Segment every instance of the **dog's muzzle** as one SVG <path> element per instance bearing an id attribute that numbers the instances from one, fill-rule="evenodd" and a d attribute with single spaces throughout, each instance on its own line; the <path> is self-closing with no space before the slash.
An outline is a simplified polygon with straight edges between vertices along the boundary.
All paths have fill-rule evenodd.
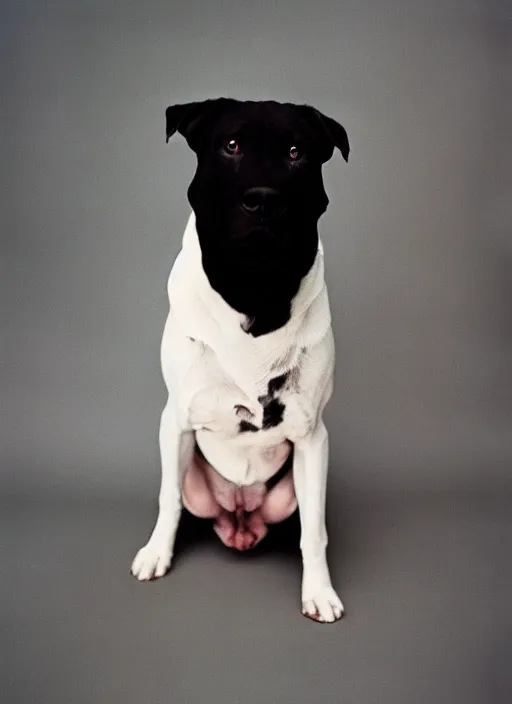
<path id="1" fill-rule="evenodd" d="M 241 206 L 245 212 L 258 219 L 271 220 L 283 215 L 286 210 L 286 205 L 284 197 L 282 193 L 274 188 L 264 187 L 253 187 L 246 190 L 243 194 L 241 200 Z"/>

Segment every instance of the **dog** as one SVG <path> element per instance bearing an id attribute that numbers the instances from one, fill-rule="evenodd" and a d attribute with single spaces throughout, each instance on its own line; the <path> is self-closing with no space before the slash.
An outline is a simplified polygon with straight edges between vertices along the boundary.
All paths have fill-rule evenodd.
<path id="1" fill-rule="evenodd" d="M 170 106 L 166 111 L 166 142 L 178 131 L 197 156 L 197 169 L 187 192 L 191 213 L 168 282 L 169 309 L 161 344 L 161 366 L 169 396 L 161 417 L 159 437 L 162 470 L 158 518 L 148 542 L 136 555 L 130 571 L 141 581 L 162 577 L 170 569 L 176 533 L 183 507 L 198 517 L 212 520 L 215 531 L 224 544 L 241 551 L 251 549 L 264 538 L 270 525 L 287 519 L 298 508 L 301 527 L 302 583 L 302 614 L 316 621 L 329 624 L 341 618 L 345 609 L 332 585 L 326 556 L 327 536 L 325 513 L 329 440 L 322 414 L 332 394 L 335 354 L 329 302 L 324 276 L 324 255 L 317 224 L 328 205 L 321 169 L 337 148 L 348 162 L 349 142 L 345 127 L 309 105 L 221 98 Z"/>

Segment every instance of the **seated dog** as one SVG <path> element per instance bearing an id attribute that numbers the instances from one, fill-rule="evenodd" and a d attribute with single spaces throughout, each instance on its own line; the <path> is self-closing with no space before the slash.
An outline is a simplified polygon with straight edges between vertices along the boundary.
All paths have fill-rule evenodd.
<path id="1" fill-rule="evenodd" d="M 159 424 L 162 472 L 158 519 L 148 543 L 136 554 L 131 571 L 141 581 L 163 576 L 170 567 L 178 523 L 183 506 L 196 516 L 212 520 L 215 531 L 226 546 L 247 551 L 264 539 L 269 525 L 287 519 L 298 507 L 301 525 L 300 545 L 303 561 L 302 614 L 321 622 L 332 622 L 342 617 L 343 606 L 332 586 L 326 555 L 327 538 L 325 512 L 329 438 L 322 416 L 333 389 L 334 349 L 329 302 L 324 277 L 324 256 L 317 225 L 329 202 L 322 181 L 322 165 L 331 158 L 336 147 L 347 162 L 350 144 L 343 126 L 311 107 L 267 101 L 249 102 L 224 98 L 169 107 L 166 112 L 167 141 L 177 130 L 197 156 L 197 170 L 187 192 L 192 211 L 168 282 L 169 310 L 162 339 L 161 364 L 169 396 Z"/>

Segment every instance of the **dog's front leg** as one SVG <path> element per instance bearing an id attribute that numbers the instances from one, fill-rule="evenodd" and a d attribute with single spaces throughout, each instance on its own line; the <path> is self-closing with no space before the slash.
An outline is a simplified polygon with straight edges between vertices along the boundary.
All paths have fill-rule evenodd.
<path id="1" fill-rule="evenodd" d="M 303 561 L 302 600 L 302 610 L 303 614 L 319 622 L 334 622 L 343 616 L 343 606 L 332 586 L 326 555 L 326 550 L 328 541 L 325 520 L 325 515 L 328 457 L 328 434 L 324 424 L 320 421 L 315 430 L 295 444 L 293 470 L 294 481 L 299 510 L 301 526 L 301 534 L 300 545 Z"/>
<path id="2" fill-rule="evenodd" d="M 168 571 L 172 559 L 176 534 L 182 509 L 181 490 L 182 478 L 191 461 L 195 441 L 193 432 L 181 430 L 170 400 L 162 413 L 159 437 L 161 460 L 161 484 L 159 496 L 159 511 L 157 520 L 149 541 L 136 555 L 131 568 L 132 574 L 142 581 L 163 576 Z"/>

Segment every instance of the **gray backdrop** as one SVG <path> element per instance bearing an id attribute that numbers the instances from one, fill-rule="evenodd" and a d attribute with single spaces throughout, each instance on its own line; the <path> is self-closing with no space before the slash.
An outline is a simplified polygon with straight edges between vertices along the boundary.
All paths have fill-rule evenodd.
<path id="1" fill-rule="evenodd" d="M 509 2 L 468 0 L 305 2 L 119 2 L 25 1 L 3 3 L 1 27 L 3 225 L 2 322 L 2 489 L 6 507 L 3 516 L 17 582 L 8 592 L 8 701 L 175 701 L 253 701 L 297 701 L 311 687 L 305 701 L 377 702 L 499 702 L 512 693 L 506 673 L 511 649 L 505 591 L 510 585 L 510 502 L 512 454 L 512 292 L 511 177 L 512 11 Z M 321 222 L 338 354 L 335 397 L 326 416 L 331 435 L 330 505 L 333 549 L 341 552 L 350 619 L 329 631 L 312 629 L 299 618 L 296 601 L 299 575 L 265 563 L 265 585 L 274 584 L 279 609 L 258 605 L 257 567 L 245 560 L 243 568 L 213 544 L 154 588 L 137 585 L 126 575 L 130 560 L 151 529 L 159 480 L 158 421 L 166 397 L 159 366 L 159 345 L 167 311 L 166 280 L 189 213 L 186 192 L 196 161 L 180 136 L 165 145 L 164 112 L 167 104 L 221 95 L 309 102 L 345 124 L 353 150 L 347 165 L 337 156 L 324 169 L 331 206 Z M 217 603 L 224 591 L 193 593 L 205 564 L 215 579 L 255 592 L 246 603 L 230 602 L 228 619 L 208 622 L 210 637 L 220 634 L 232 660 L 216 662 L 215 648 L 197 652 L 207 616 L 196 604 Z M 172 685 L 167 656 L 177 618 L 197 660 L 179 660 L 181 690 Z M 241 647 L 266 620 L 295 638 L 253 646 L 247 657 L 259 673 L 245 667 Z M 399 589 L 383 624 L 374 594 Z M 80 594 L 62 634 L 56 605 L 71 604 L 69 593 Z M 306 650 L 284 668 L 275 664 L 299 643 Z M 393 556 L 374 543 L 388 525 Z M 346 678 L 329 659 L 335 649 L 349 666 Z M 69 636 L 93 661 L 70 656 Z M 494 547 L 504 554 L 492 565 L 485 560 Z M 111 584 L 110 607 L 101 600 L 105 583 Z M 383 565 L 374 583 L 372 555 Z M 472 634 L 475 640 L 471 657 L 463 654 Z M 101 626 L 117 606 L 117 622 Z M 195 674 L 210 667 L 205 685 Z M 429 582 L 443 563 L 441 582 Z M 83 508 L 72 512 L 65 494 Z M 409 602 L 399 590 L 409 583 Z M 97 676 L 96 653 L 105 673 Z M 119 523 L 104 524 L 110 512 Z M 427 673 L 419 663 L 435 663 Z"/>
<path id="2" fill-rule="evenodd" d="M 151 484 L 157 471 L 156 427 L 165 398 L 157 353 L 166 313 L 165 285 L 188 215 L 186 192 L 196 161 L 180 136 L 165 147 L 164 110 L 169 103 L 220 95 L 310 102 L 345 124 L 353 149 L 348 166 L 336 157 L 324 169 L 331 206 L 321 222 L 338 348 L 337 394 L 330 409 L 333 467 L 349 484 L 435 486 L 510 479 L 512 388 L 510 372 L 512 268 L 509 155 L 511 111 L 505 94 L 510 82 L 511 25 L 505 3 L 441 2 L 251 4 L 217 1 L 208 3 L 53 3 L 44 11 L 34 2 L 16 4 L 2 27 L 5 121 L 8 281 L 7 382 L 14 414 L 7 450 L 16 483 L 67 484 L 134 492 Z"/>

